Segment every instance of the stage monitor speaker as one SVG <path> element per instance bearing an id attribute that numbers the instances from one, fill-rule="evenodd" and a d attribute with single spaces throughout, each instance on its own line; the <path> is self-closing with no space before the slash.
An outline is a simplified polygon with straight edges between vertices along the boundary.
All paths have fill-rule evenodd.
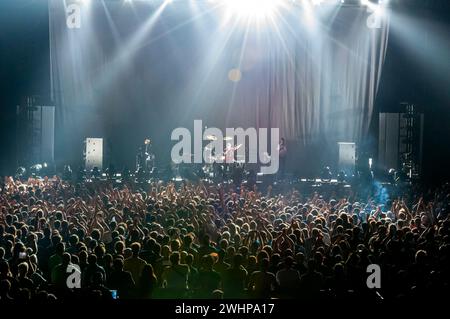
<path id="1" fill-rule="evenodd" d="M 338 151 L 339 155 L 338 166 L 338 171 L 343 171 L 348 175 L 349 175 L 353 174 L 355 170 L 356 160 L 356 144 L 352 142 L 338 142 Z"/>
<path id="2" fill-rule="evenodd" d="M 85 167 L 87 171 L 89 171 L 96 167 L 102 171 L 103 159 L 103 138 L 86 138 L 85 143 Z"/>
<path id="3" fill-rule="evenodd" d="M 400 113 L 380 113 L 379 118 L 379 136 L 378 159 L 378 166 L 383 169 L 387 170 L 392 168 L 397 169 L 399 168 L 399 148 L 400 138 L 399 140 L 400 132 Z"/>

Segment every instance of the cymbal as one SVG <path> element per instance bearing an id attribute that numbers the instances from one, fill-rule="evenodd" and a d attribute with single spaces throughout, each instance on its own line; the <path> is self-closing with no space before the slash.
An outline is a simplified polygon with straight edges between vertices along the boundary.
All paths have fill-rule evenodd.
<path id="1" fill-rule="evenodd" d="M 210 162 L 223 161 L 224 161 L 226 157 L 222 155 L 219 155 L 215 156 L 208 156 L 207 158 Z"/>
<path id="2" fill-rule="evenodd" d="M 222 139 L 225 141 L 228 141 L 233 140 L 233 137 L 226 136 Z"/>
<path id="3" fill-rule="evenodd" d="M 206 140 L 212 141 L 216 141 L 217 139 L 218 138 L 214 135 L 207 135 L 206 138 Z"/>

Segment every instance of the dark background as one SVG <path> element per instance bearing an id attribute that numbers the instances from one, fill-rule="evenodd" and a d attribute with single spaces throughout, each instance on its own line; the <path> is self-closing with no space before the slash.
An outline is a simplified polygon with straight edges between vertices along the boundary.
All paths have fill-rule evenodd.
<path id="1" fill-rule="evenodd" d="M 411 50 L 411 43 L 407 43 L 401 34 L 391 31 L 384 68 L 376 101 L 371 133 L 368 143 L 376 153 L 378 117 L 377 113 L 381 111 L 397 111 L 400 103 L 404 101 L 414 103 L 423 109 L 425 116 L 424 155 L 424 180 L 437 181 L 450 178 L 450 171 L 448 166 L 450 153 L 450 74 L 450 0 L 390 0 L 395 10 L 412 19 L 417 19 L 419 25 L 407 33 L 415 40 L 415 49 Z M 15 119 L 16 107 L 24 96 L 37 95 L 47 99 L 50 95 L 50 70 L 48 26 L 48 12 L 46 0 L 1 0 L 0 5 L 0 132 L 0 174 L 11 174 L 17 166 L 16 149 L 16 141 L 17 129 Z"/>

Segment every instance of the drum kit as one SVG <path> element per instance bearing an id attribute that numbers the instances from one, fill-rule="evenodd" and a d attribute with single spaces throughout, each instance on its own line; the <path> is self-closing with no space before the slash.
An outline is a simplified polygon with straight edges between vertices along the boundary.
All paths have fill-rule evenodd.
<path id="1" fill-rule="evenodd" d="M 209 154 L 207 157 L 207 162 L 213 163 L 215 162 L 220 163 L 225 162 L 228 164 L 233 164 L 239 161 L 234 158 L 234 153 L 242 147 L 242 143 L 235 146 L 233 146 L 229 143 L 228 143 L 226 148 L 223 152 L 216 155 L 212 154 L 213 149 L 210 147 L 205 147 L 205 150 L 209 152 Z M 216 141 L 217 137 L 214 135 L 207 135 L 206 138 L 207 141 Z M 229 137 L 227 136 L 223 138 L 223 142 L 224 141 L 228 142 L 233 140 L 233 137 Z M 245 159 L 245 157 L 240 159 L 242 163 Z M 244 156 L 239 156 L 242 157 Z"/>
<path id="2" fill-rule="evenodd" d="M 235 156 L 235 152 L 239 150 L 243 146 L 240 144 L 233 146 L 229 142 L 233 141 L 233 137 L 225 136 L 222 141 L 228 142 L 224 151 L 217 154 L 213 154 L 213 149 L 209 147 L 204 147 L 207 152 L 206 165 L 204 165 L 204 170 L 207 176 L 217 179 L 227 180 L 232 179 L 236 172 L 240 170 L 242 175 L 245 168 L 245 155 L 239 155 Z M 205 137 L 207 141 L 216 141 L 217 137 L 213 135 L 209 135 Z"/>
<path id="3" fill-rule="evenodd" d="M 234 138 L 226 135 L 222 140 L 226 142 L 226 146 L 224 150 L 217 151 L 214 147 L 208 146 L 204 146 L 204 157 L 200 163 L 190 162 L 192 163 L 172 163 L 170 170 L 170 175 L 175 179 L 204 179 L 216 182 L 239 181 L 245 174 L 246 170 L 245 155 L 236 155 L 236 151 L 242 148 L 242 143 L 235 146 L 231 144 Z M 150 139 L 145 139 L 143 144 L 139 149 L 136 160 L 136 172 L 142 174 L 150 174 L 155 166 L 155 156 L 151 148 L 152 143 Z M 209 143 L 218 140 L 217 136 L 213 135 L 207 135 L 204 140 Z M 195 154 L 189 154 L 192 160 Z"/>
<path id="4" fill-rule="evenodd" d="M 184 164 L 182 169 L 178 167 L 177 171 L 186 170 L 193 171 L 199 177 L 215 180 L 231 180 L 239 171 L 242 176 L 245 169 L 245 155 L 239 155 L 235 156 L 235 152 L 241 148 L 242 144 L 232 146 L 229 142 L 233 140 L 233 137 L 226 136 L 222 140 L 228 142 L 227 146 L 224 151 L 214 155 L 214 148 L 206 146 L 204 149 L 206 154 L 205 159 L 205 163 L 200 164 L 200 168 L 197 164 Z M 219 139 L 214 135 L 206 135 L 205 140 L 210 142 Z M 194 154 L 189 155 L 193 158 Z"/>
<path id="5" fill-rule="evenodd" d="M 217 149 L 210 146 L 204 146 L 204 157 L 200 163 L 195 163 L 194 158 L 194 154 L 188 154 L 192 160 L 190 163 L 172 163 L 169 169 L 171 172 L 170 174 L 176 179 L 182 178 L 191 179 L 204 179 L 222 182 L 241 179 L 245 172 L 246 167 L 245 160 L 245 155 L 237 155 L 234 153 L 243 147 L 242 143 L 234 146 L 230 143 L 235 139 L 232 137 L 226 136 L 221 139 L 226 142 L 226 148 L 216 153 Z M 146 137 L 143 144 L 139 149 L 136 160 L 136 173 L 145 174 L 152 174 L 155 163 L 155 156 L 151 147 L 152 141 Z M 218 137 L 214 135 L 207 135 L 204 141 L 209 142 L 217 141 Z"/>

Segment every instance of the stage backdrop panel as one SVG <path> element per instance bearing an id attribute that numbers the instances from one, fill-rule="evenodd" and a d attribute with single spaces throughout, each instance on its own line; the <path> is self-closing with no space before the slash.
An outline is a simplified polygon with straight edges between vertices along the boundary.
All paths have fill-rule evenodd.
<path id="1" fill-rule="evenodd" d="M 366 7 L 354 6 L 314 6 L 315 24 L 305 18 L 304 7 L 291 5 L 287 8 L 280 8 L 272 18 L 262 22 L 248 21 L 231 16 L 226 17 L 224 8 L 208 1 L 135 1 L 128 3 L 123 1 L 103 0 L 82 2 L 74 0 L 49 0 L 52 83 L 53 97 L 57 106 L 57 154 L 60 162 L 81 160 L 83 139 L 90 136 L 104 137 L 105 149 L 118 164 L 133 165 L 136 148 L 148 136 L 153 139 L 159 165 L 169 159 L 171 145 L 170 134 L 173 129 L 180 126 L 192 128 L 194 119 L 202 119 L 205 126 L 223 128 L 230 127 L 278 127 L 291 145 L 336 145 L 337 141 L 359 142 L 368 131 L 388 38 L 388 18 L 382 18 L 379 24 L 374 24 Z M 237 83 L 228 78 L 231 69 L 240 69 Z M 319 151 L 326 155 L 326 148 Z"/>

